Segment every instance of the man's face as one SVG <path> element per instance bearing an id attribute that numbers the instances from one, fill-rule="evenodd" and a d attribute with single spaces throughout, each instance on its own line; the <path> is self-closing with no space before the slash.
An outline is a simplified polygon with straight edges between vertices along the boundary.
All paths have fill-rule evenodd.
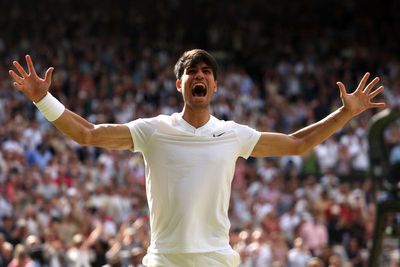
<path id="1" fill-rule="evenodd" d="M 217 87 L 217 83 L 214 77 L 212 69 L 207 64 L 203 63 L 199 63 L 199 64 L 185 68 L 181 79 L 176 81 L 177 90 L 182 93 L 185 104 L 186 105 L 193 109 L 201 109 L 208 108 L 211 101 L 212 97 L 216 91 Z"/>

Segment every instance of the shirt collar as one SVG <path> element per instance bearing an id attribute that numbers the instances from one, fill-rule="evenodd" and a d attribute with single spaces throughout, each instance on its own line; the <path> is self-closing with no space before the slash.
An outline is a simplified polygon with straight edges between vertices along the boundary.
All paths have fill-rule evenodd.
<path id="1" fill-rule="evenodd" d="M 205 136 L 212 135 L 212 134 L 216 127 L 218 121 L 214 116 L 210 115 L 210 117 L 207 123 L 202 126 L 198 128 L 196 128 L 183 119 L 183 114 L 182 112 L 180 113 L 175 113 L 174 116 L 176 119 L 177 125 L 179 129 L 185 131 L 185 132 L 189 132 L 193 134 L 201 136 Z"/>

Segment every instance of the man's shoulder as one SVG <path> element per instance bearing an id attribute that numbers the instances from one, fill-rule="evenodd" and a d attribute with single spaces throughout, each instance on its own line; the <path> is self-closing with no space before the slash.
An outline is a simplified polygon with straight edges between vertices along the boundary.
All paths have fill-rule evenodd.
<path id="1" fill-rule="evenodd" d="M 140 121 L 146 123 L 156 124 L 159 123 L 169 123 L 173 120 L 173 116 L 171 115 L 170 115 L 161 114 L 154 117 L 143 118 L 139 118 L 133 121 Z"/>
<path id="2" fill-rule="evenodd" d="M 236 122 L 232 120 L 223 120 L 213 117 L 215 120 L 215 124 L 219 126 L 217 127 L 222 127 L 228 129 L 234 130 L 235 129 L 248 128 L 252 128 L 248 126 L 247 125 Z"/>
<path id="3" fill-rule="evenodd" d="M 213 121 L 213 124 L 218 125 L 220 127 L 227 127 L 231 126 L 231 127 L 235 125 L 237 123 L 231 120 L 226 120 L 220 119 L 214 116 L 211 116 L 211 120 Z"/>
<path id="4" fill-rule="evenodd" d="M 171 120 L 172 122 L 171 116 L 167 115 L 158 115 L 158 116 L 146 118 L 138 118 L 125 124 L 132 131 L 139 131 L 144 132 L 148 135 L 151 135 L 150 134 L 158 129 L 165 127 L 167 125 L 171 125 Z"/>

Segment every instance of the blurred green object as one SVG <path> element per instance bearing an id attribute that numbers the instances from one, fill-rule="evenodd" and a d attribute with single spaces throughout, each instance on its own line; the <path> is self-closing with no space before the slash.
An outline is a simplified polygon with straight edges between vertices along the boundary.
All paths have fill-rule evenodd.
<path id="1" fill-rule="evenodd" d="M 400 117 L 400 109 L 385 109 L 374 116 L 371 120 L 368 131 L 370 169 L 370 173 L 375 185 L 375 190 L 380 189 L 383 193 L 383 198 L 377 201 L 377 205 L 373 241 L 369 257 L 369 267 L 380 267 L 386 260 L 390 260 L 388 255 L 386 241 L 393 241 L 398 244 L 397 250 L 400 244 L 400 240 L 397 231 L 393 231 L 397 224 L 395 220 L 392 221 L 388 219 L 395 217 L 393 215 L 400 212 L 400 191 L 398 185 L 400 178 L 400 173 L 391 172 L 392 167 L 389 160 L 389 149 L 385 142 L 385 130 Z"/>

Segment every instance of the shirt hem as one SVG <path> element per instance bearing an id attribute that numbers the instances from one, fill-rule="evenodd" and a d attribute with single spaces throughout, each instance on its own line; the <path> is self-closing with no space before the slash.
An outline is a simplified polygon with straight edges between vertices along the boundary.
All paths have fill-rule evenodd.
<path id="1" fill-rule="evenodd" d="M 228 246 L 215 247 L 211 248 L 202 248 L 192 249 L 184 248 L 170 249 L 148 248 L 147 252 L 153 254 L 175 254 L 194 253 L 203 253 L 214 252 L 228 249 L 232 249 L 232 247 L 228 245 Z"/>

